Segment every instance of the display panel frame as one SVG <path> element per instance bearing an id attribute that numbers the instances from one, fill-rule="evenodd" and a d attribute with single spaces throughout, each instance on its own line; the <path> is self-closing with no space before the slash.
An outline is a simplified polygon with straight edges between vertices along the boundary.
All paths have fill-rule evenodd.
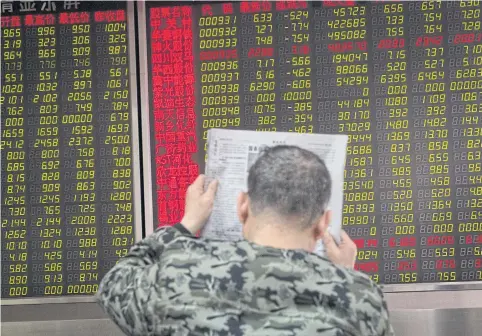
<path id="1" fill-rule="evenodd" d="M 146 236 L 154 233 L 154 213 L 153 209 L 154 205 L 153 194 L 152 166 L 151 145 L 151 131 L 150 127 L 151 123 L 150 94 L 149 89 L 148 58 L 147 23 L 147 10 L 144 0 L 137 4 L 138 39 L 139 51 L 139 67 L 140 89 L 142 93 L 140 97 L 141 116 L 142 134 L 143 173 L 144 209 L 144 228 Z"/>
<path id="2" fill-rule="evenodd" d="M 128 27 L 127 32 L 128 36 L 129 50 L 128 56 L 129 64 L 129 89 L 130 97 L 129 102 L 131 105 L 132 148 L 133 190 L 133 208 L 134 220 L 133 225 L 134 233 L 134 237 L 136 241 L 140 240 L 143 236 L 142 217 L 142 203 L 135 200 L 141 200 L 141 183 L 139 133 L 139 122 L 137 74 L 136 61 L 137 61 L 136 52 L 135 15 L 134 2 L 130 1 L 126 1 L 127 23 Z M 63 296 L 18 298 L 1 299 L 0 304 L 2 306 L 36 304 L 84 303 L 95 302 L 95 297 L 90 295 Z"/>
<path id="3" fill-rule="evenodd" d="M 482 290 L 482 281 L 476 281 L 472 282 L 461 282 L 445 283 L 441 282 L 433 283 L 426 283 L 404 284 L 391 284 L 387 285 L 379 284 L 384 293 L 391 293 L 414 292 L 422 292 L 445 291 L 455 291 L 478 290 Z"/>
<path id="4" fill-rule="evenodd" d="M 139 53 L 140 78 L 142 119 L 142 127 L 143 131 L 142 138 L 144 185 L 144 193 L 145 229 L 146 235 L 151 234 L 157 226 L 157 222 L 154 218 L 154 207 L 153 190 L 155 181 L 152 181 L 153 165 L 151 152 L 152 148 L 152 140 L 150 124 L 151 123 L 150 92 L 150 81 L 148 67 L 149 58 L 147 28 L 148 23 L 147 18 L 147 12 L 154 4 L 147 6 L 143 0 L 138 5 Z M 455 282 L 449 283 L 443 282 L 400 284 L 378 284 L 385 293 L 420 292 L 449 291 L 482 290 L 482 281 L 472 281 L 470 282 Z M 190 6 L 199 5 L 205 3 L 218 3 L 211 1 L 193 0 L 193 1 L 182 3 L 177 3 L 168 1 L 164 2 L 152 2 L 163 6 L 178 6 L 185 4 Z M 220 1 L 221 3 L 230 1 Z"/>

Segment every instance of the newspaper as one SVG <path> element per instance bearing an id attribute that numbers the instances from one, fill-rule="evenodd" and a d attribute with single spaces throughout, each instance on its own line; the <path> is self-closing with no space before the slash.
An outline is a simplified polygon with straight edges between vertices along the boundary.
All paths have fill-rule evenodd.
<path id="1" fill-rule="evenodd" d="M 335 240 L 339 241 L 342 222 L 343 192 L 344 170 L 348 135 L 305 134 L 291 133 L 244 131 L 225 129 L 209 129 L 208 134 L 208 149 L 205 173 L 207 177 L 207 184 L 214 178 L 220 181 L 215 201 L 213 211 L 202 233 L 202 237 L 207 237 L 231 241 L 242 239 L 242 226 L 237 217 L 236 204 L 237 197 L 241 191 L 247 191 L 247 183 L 248 171 L 259 155 L 262 148 L 266 146 L 273 146 L 281 144 L 295 145 L 313 152 L 320 156 L 324 161 L 331 175 L 332 183 L 332 194 L 328 208 L 333 211 L 332 221 L 329 229 Z M 323 247 L 320 240 L 314 253 L 323 254 Z"/>

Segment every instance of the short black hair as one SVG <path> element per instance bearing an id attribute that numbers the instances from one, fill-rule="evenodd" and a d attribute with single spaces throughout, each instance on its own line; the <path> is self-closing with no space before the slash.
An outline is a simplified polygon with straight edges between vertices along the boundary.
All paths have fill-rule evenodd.
<path id="1" fill-rule="evenodd" d="M 323 160 L 314 153 L 296 146 L 280 145 L 271 147 L 265 147 L 258 158 L 249 170 L 248 179 L 248 195 L 251 201 L 251 208 L 255 216 L 269 209 L 284 217 L 297 218 L 301 229 L 307 228 L 314 224 L 323 214 L 330 200 L 332 183 L 329 172 Z"/>

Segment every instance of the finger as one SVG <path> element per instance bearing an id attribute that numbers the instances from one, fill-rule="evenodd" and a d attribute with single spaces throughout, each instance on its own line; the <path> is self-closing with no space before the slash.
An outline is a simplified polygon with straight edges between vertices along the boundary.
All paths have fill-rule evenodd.
<path id="1" fill-rule="evenodd" d="M 202 192 L 204 191 L 205 175 L 201 174 L 196 179 L 191 185 L 191 188 L 197 192 L 203 193 Z"/>
<path id="2" fill-rule="evenodd" d="M 210 198 L 214 198 L 215 195 L 219 184 L 217 180 L 214 180 L 210 182 L 206 191 L 205 195 Z"/>
<path id="3" fill-rule="evenodd" d="M 338 259 L 340 254 L 340 250 L 333 238 L 331 234 L 328 232 L 326 232 L 323 238 L 323 242 L 326 254 L 329 259 L 333 262 Z"/>
<path id="4" fill-rule="evenodd" d="M 345 230 L 341 230 L 340 237 L 342 242 L 350 241 L 351 239 L 348 235 Z"/>
<path id="5" fill-rule="evenodd" d="M 355 245 L 355 243 L 353 241 L 346 232 L 345 230 L 341 230 L 341 235 L 340 233 L 341 240 L 341 244 L 351 245 Z"/>
<path id="6" fill-rule="evenodd" d="M 347 247 L 354 248 L 356 248 L 356 245 L 354 241 L 353 241 L 345 230 L 341 230 L 341 244 Z"/>
<path id="7" fill-rule="evenodd" d="M 326 231 L 323 237 L 323 243 L 328 250 L 332 249 L 337 248 L 336 242 L 334 240 L 331 234 L 327 231 Z"/>

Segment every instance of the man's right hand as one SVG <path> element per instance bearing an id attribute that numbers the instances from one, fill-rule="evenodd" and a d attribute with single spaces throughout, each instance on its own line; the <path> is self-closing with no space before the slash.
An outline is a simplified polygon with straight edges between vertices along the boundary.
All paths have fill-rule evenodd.
<path id="1" fill-rule="evenodd" d="M 323 245 L 324 245 L 327 257 L 335 264 L 349 268 L 354 268 L 356 260 L 357 252 L 357 248 L 356 244 L 355 244 L 343 229 L 341 232 L 341 239 L 340 244 L 337 245 L 330 233 L 327 231 L 323 238 Z"/>
<path id="2" fill-rule="evenodd" d="M 206 190 L 204 190 L 205 179 L 206 179 L 205 175 L 199 175 L 193 183 L 193 184 L 188 187 L 186 194 L 186 201 L 184 217 L 181 221 L 181 224 L 194 235 L 203 228 L 211 214 L 218 185 L 218 181 L 216 180 L 211 181 Z"/>

